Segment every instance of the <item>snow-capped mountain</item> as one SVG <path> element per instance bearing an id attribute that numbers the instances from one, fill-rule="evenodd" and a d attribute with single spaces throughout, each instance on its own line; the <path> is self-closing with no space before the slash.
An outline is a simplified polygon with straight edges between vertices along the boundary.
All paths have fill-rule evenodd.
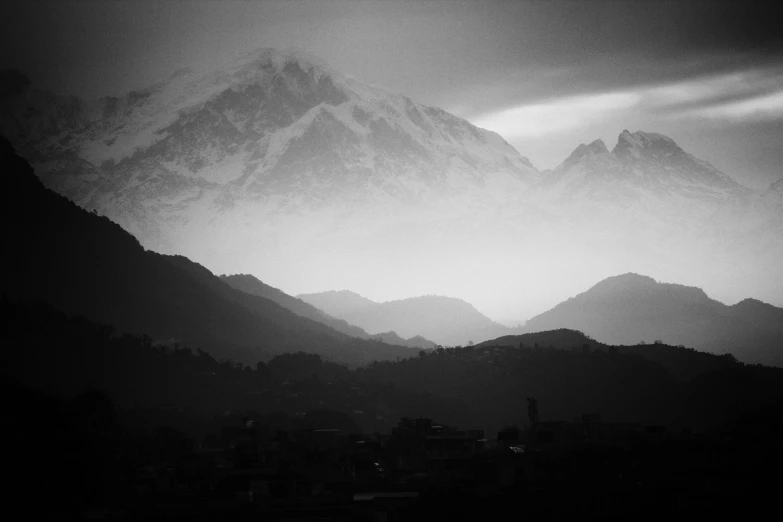
<path id="1" fill-rule="evenodd" d="M 783 278 L 775 268 L 783 252 L 783 205 L 778 204 L 774 185 L 767 191 L 755 191 L 743 186 L 710 164 L 686 152 L 670 138 L 657 133 L 625 130 L 619 136 L 616 145 L 610 152 L 601 140 L 581 145 L 559 166 L 544 175 L 536 187 L 534 198 L 554 214 L 563 233 L 594 249 L 614 249 L 617 259 L 622 260 L 617 269 L 633 266 L 672 278 L 716 289 L 715 281 L 722 279 L 723 298 L 729 300 L 740 298 L 740 289 L 778 303 L 783 291 Z"/>
<path id="2" fill-rule="evenodd" d="M 44 184 L 87 208 L 108 216 L 153 250 L 186 256 L 219 273 L 253 273 L 293 294 L 346 287 L 373 296 L 377 290 L 403 297 L 426 293 L 456 295 L 486 310 L 502 294 L 517 294 L 507 298 L 506 314 L 527 300 L 549 299 L 553 290 L 564 296 L 597 276 L 632 270 L 700 286 L 725 301 L 752 296 L 777 304 L 783 292 L 783 275 L 769 275 L 783 255 L 783 208 L 780 182 L 762 193 L 744 188 L 718 169 L 682 150 L 672 139 L 656 133 L 623 131 L 611 152 L 601 140 L 577 148 L 558 168 L 542 173 L 497 134 L 443 111 L 345 76 L 304 52 L 263 49 L 244 54 L 216 70 L 201 75 L 185 68 L 152 85 L 121 96 L 85 101 L 30 89 L 0 104 L 1 130 L 34 167 Z"/>
<path id="3" fill-rule="evenodd" d="M 186 69 L 157 84 L 122 97 L 88 101 L 30 91 L 5 108 L 3 131 L 33 164 L 45 184 L 83 205 L 108 215 L 151 247 L 181 251 L 181 239 L 225 216 L 271 219 L 271 215 L 310 212 L 326 207 L 344 212 L 357 205 L 408 204 L 462 193 L 467 189 L 519 190 L 537 180 L 538 172 L 497 134 L 476 127 L 437 108 L 428 107 L 338 74 L 314 57 L 300 51 L 276 51 L 265 49 L 244 54 L 230 65 L 201 77 Z"/>
<path id="4" fill-rule="evenodd" d="M 558 196 L 605 199 L 621 204 L 651 196 L 666 199 L 692 202 L 696 200 L 720 203 L 730 198 L 748 194 L 750 191 L 708 163 L 699 159 L 684 151 L 670 138 L 660 134 L 640 131 L 633 133 L 625 130 L 619 135 L 617 144 L 611 152 L 600 139 L 588 145 L 581 144 L 569 157 L 541 182 L 541 186 Z"/>

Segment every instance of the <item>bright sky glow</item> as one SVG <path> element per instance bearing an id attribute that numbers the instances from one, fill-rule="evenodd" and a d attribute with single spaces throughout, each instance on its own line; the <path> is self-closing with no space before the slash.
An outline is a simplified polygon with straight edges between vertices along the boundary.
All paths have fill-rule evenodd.
<path id="1" fill-rule="evenodd" d="M 695 110 L 684 114 L 686 116 L 691 116 L 708 118 L 713 119 L 723 119 L 735 121 L 760 120 L 770 120 L 783 119 L 783 89 L 774 93 L 736 102 L 732 102 L 710 106 Z"/>
<path id="2" fill-rule="evenodd" d="M 639 104 L 642 95 L 635 92 L 616 92 L 590 95 L 571 96 L 539 103 L 524 105 L 492 113 L 473 120 L 474 125 L 494 131 L 509 139 L 558 133 L 578 127 L 585 127 L 600 121 L 616 119 L 618 111 L 626 110 Z"/>
<path id="3" fill-rule="evenodd" d="M 728 73 L 696 77 L 679 81 L 642 85 L 627 89 L 547 98 L 479 114 L 469 118 L 475 125 L 498 132 L 534 161 L 541 161 L 542 155 L 535 153 L 541 148 L 539 140 L 559 140 L 581 132 L 584 137 L 559 150 L 554 161 L 536 163 L 540 168 L 553 167 L 564 159 L 577 143 L 603 137 L 610 148 L 619 128 L 605 134 L 600 131 L 589 137 L 584 133 L 588 129 L 598 129 L 616 122 L 647 122 L 639 124 L 640 128 L 668 133 L 667 126 L 677 125 L 680 130 L 689 125 L 716 125 L 737 127 L 762 122 L 783 122 L 783 70 L 779 68 L 745 70 Z"/>

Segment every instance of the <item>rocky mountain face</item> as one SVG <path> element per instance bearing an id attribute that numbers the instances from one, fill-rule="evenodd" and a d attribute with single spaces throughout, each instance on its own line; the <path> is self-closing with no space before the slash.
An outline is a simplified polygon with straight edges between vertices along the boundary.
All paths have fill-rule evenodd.
<path id="1" fill-rule="evenodd" d="M 731 306 L 712 299 L 700 288 L 658 282 L 652 278 L 631 273 L 605 279 L 584 292 L 529 320 L 524 328 L 530 332 L 567 328 L 579 330 L 599 341 L 610 344 L 627 345 L 657 341 L 674 345 L 682 345 L 702 351 L 719 354 L 730 353 L 743 362 L 783 366 L 783 309 L 752 299 L 747 299 Z"/>
<path id="2" fill-rule="evenodd" d="M 331 315 L 341 318 L 370 332 L 380 334 L 391 331 L 395 335 L 388 337 L 388 341 L 394 341 L 395 336 L 411 337 L 420 336 L 442 345 L 466 345 L 470 342 L 480 342 L 519 331 L 496 323 L 479 312 L 471 304 L 458 299 L 440 296 L 424 296 L 378 303 L 349 291 L 331 291 L 320 293 L 299 295 L 298 298 L 315 306 Z"/>
<path id="3" fill-rule="evenodd" d="M 34 166 L 44 184 L 86 208 L 108 217 L 136 236 L 144 247 L 163 253 L 184 255 L 219 273 L 252 273 L 291 293 L 309 292 L 312 288 L 409 289 L 409 295 L 428 293 L 457 295 L 485 309 L 496 308 L 499 315 L 521 315 L 517 310 L 605 275 L 631 270 L 694 283 L 727 301 L 749 296 L 778 304 L 783 291 L 783 277 L 776 265 L 783 254 L 783 190 L 779 183 L 762 192 L 749 190 L 659 133 L 623 131 L 611 152 L 601 140 L 577 148 L 558 168 L 542 173 L 498 135 L 438 109 L 345 76 L 305 52 L 262 49 L 250 52 L 206 75 L 184 69 L 155 84 L 120 96 L 87 101 L 29 89 L 0 103 L 1 131 Z"/>
<path id="4" fill-rule="evenodd" d="M 286 237 L 278 221 L 284 215 L 292 233 L 319 223 L 316 232 L 340 224 L 340 215 L 392 205 L 412 205 L 477 189 L 523 187 L 537 180 L 538 172 L 497 134 L 478 128 L 439 109 L 426 106 L 342 76 L 317 59 L 300 52 L 263 49 L 239 56 L 234 63 L 201 77 L 186 69 L 157 84 L 122 97 L 87 101 L 28 90 L 3 106 L 3 132 L 32 163 L 44 184 L 89 209 L 95 209 L 122 225 L 146 246 L 165 252 L 195 254 L 198 260 L 226 265 L 204 240 L 223 241 L 222 252 L 243 243 L 270 246 L 279 237 Z"/>
<path id="5" fill-rule="evenodd" d="M 652 196 L 670 200 L 678 197 L 688 201 L 695 200 L 718 202 L 747 194 L 751 192 L 708 163 L 698 159 L 684 151 L 670 138 L 660 134 L 639 131 L 634 133 L 625 130 L 619 135 L 617 143 L 611 153 L 600 139 L 588 145 L 581 145 L 540 184 L 545 187 L 563 196 L 579 196 L 583 198 L 620 198 L 620 202 L 627 203 Z"/>

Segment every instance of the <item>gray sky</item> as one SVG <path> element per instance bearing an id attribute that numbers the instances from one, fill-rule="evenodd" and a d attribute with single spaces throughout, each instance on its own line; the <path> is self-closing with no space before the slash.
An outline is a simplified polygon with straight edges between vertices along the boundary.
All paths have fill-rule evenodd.
<path id="1" fill-rule="evenodd" d="M 783 37 L 772 2 L 668 2 L 658 1 L 584 2 L 339 1 L 112 1 L 3 1 L 0 22 L 0 67 L 24 70 L 36 86 L 83 96 L 118 94 L 150 84 L 180 67 L 209 68 L 244 50 L 261 46 L 302 48 L 318 56 L 338 70 L 445 109 L 488 129 L 496 130 L 540 168 L 551 168 L 564 159 L 578 144 L 602 137 L 611 149 L 622 129 L 662 132 L 685 148 L 748 185 L 761 188 L 783 175 Z"/>

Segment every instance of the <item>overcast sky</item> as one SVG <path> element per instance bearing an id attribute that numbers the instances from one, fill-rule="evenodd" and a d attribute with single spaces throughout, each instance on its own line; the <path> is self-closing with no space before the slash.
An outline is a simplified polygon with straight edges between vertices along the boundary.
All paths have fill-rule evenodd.
<path id="1" fill-rule="evenodd" d="M 667 133 L 689 152 L 709 161 L 748 186 L 763 187 L 783 175 L 783 35 L 773 2 L 601 2 L 597 0 L 579 2 L 341 1 L 99 1 L 2 1 L 0 23 L 0 68 L 17 68 L 26 72 L 36 86 L 83 96 L 118 94 L 147 85 L 181 67 L 210 68 L 246 49 L 258 47 L 298 47 L 313 53 L 340 71 L 447 110 L 499 133 L 541 169 L 554 167 L 580 143 L 602 138 L 611 149 L 622 129 Z"/>

